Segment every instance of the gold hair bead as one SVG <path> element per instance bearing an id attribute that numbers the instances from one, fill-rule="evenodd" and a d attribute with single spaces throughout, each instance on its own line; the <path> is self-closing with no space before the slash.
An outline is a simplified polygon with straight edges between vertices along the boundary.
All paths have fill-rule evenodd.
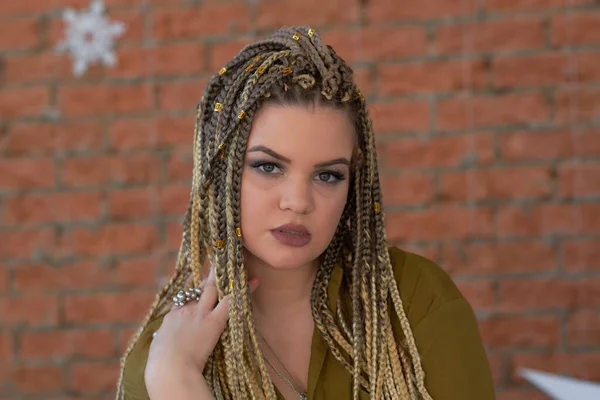
<path id="1" fill-rule="evenodd" d="M 222 110 L 223 106 L 223 104 L 221 103 L 216 103 L 214 107 L 214 111 L 216 112 L 220 112 Z"/>
<path id="2" fill-rule="evenodd" d="M 217 240 L 215 244 L 215 245 L 218 249 L 222 249 L 225 248 L 225 244 L 226 244 L 225 240 Z"/>
<path id="3" fill-rule="evenodd" d="M 252 61 L 256 62 L 260 60 L 261 56 L 259 55 L 255 56 L 252 60 Z"/>
<path id="4" fill-rule="evenodd" d="M 229 286 L 230 292 L 233 292 L 234 288 L 234 281 L 235 280 L 231 279 L 229 281 Z"/>
<path id="5" fill-rule="evenodd" d="M 243 109 L 238 115 L 238 119 L 241 120 L 245 117 L 246 113 Z"/>
<path id="6" fill-rule="evenodd" d="M 249 64 L 245 69 L 245 72 L 249 72 L 253 67 L 253 63 Z"/>
<path id="7" fill-rule="evenodd" d="M 297 41 L 300 39 L 300 34 L 297 32 L 295 32 L 293 36 L 293 39 Z"/>
<path id="8" fill-rule="evenodd" d="M 223 141 L 218 147 L 219 153 L 219 157 L 222 159 L 226 158 L 225 157 L 225 150 L 224 152 L 225 147 L 225 143 Z"/>
<path id="9" fill-rule="evenodd" d="M 291 73 L 293 72 L 292 68 L 288 67 L 287 67 L 283 69 L 282 68 L 282 72 L 288 74 L 286 73 Z"/>
<path id="10" fill-rule="evenodd" d="M 223 150 L 225 147 L 225 142 L 221 142 L 223 143 L 219 144 L 218 148 L 219 150 Z"/>
<path id="11" fill-rule="evenodd" d="M 310 37 L 312 37 L 316 31 L 316 30 L 311 28 L 310 30 L 309 28 L 308 35 Z"/>
<path id="12" fill-rule="evenodd" d="M 224 75 L 227 71 L 228 70 L 224 67 L 222 67 L 219 71 L 219 75 Z"/>
<path id="13" fill-rule="evenodd" d="M 265 65 L 261 65 L 257 70 L 256 72 L 260 75 L 262 74 L 266 71 L 266 67 Z"/>
<path id="14" fill-rule="evenodd" d="M 380 213 L 381 211 L 381 207 L 380 203 L 376 202 L 374 202 L 373 206 L 374 210 L 376 213 Z"/>
<path id="15" fill-rule="evenodd" d="M 242 233 L 241 228 L 240 229 L 239 227 L 235 229 L 235 232 L 238 237 L 242 237 Z"/>
<path id="16" fill-rule="evenodd" d="M 358 93 L 362 101 L 366 100 L 365 99 L 361 91 L 359 90 L 358 89 Z"/>

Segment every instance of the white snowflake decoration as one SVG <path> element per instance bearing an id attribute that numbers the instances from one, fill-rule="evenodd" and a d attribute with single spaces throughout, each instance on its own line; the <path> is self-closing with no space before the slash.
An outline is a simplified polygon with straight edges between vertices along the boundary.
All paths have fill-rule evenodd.
<path id="1" fill-rule="evenodd" d="M 116 64 L 116 56 L 112 50 L 114 39 L 125 33 L 125 24 L 121 22 L 112 22 L 103 15 L 105 10 L 103 0 L 92 0 L 89 10 L 82 12 L 78 12 L 72 9 L 66 9 L 63 14 L 63 18 L 67 25 L 66 32 L 66 39 L 57 45 L 56 50 L 60 52 L 69 51 L 74 59 L 73 71 L 76 76 L 80 76 L 84 74 L 90 64 L 102 61 L 104 65 L 113 66 Z"/>

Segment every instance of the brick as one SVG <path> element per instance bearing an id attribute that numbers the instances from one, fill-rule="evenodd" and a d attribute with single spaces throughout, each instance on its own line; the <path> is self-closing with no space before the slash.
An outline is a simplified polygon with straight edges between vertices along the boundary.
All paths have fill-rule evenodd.
<path id="1" fill-rule="evenodd" d="M 13 353 L 12 338 L 13 336 L 10 331 L 6 330 L 4 331 L 0 331 L 0 364 L 3 363 L 12 361 L 14 356 Z"/>
<path id="2" fill-rule="evenodd" d="M 179 117 L 159 116 L 155 118 L 120 118 L 108 127 L 108 135 L 111 147 L 115 149 L 134 149 L 149 148 L 158 146 L 162 147 L 180 144 L 191 146 L 193 139 L 193 135 L 195 123 L 195 116 L 189 115 L 190 116 Z"/>
<path id="3" fill-rule="evenodd" d="M 245 4 L 227 3 L 223 4 L 212 4 L 199 7 L 157 8 L 149 15 L 153 23 L 153 36 L 159 40 L 192 37 L 222 35 L 237 32 L 241 32 L 247 30 L 249 26 L 249 5 Z"/>
<path id="4" fill-rule="evenodd" d="M 558 190 L 560 196 L 569 198 L 578 197 L 595 196 L 600 194 L 600 179 L 597 178 L 600 176 L 600 163 L 572 163 L 559 166 L 558 171 Z"/>
<path id="5" fill-rule="evenodd" d="M 47 155 L 57 153 L 97 149 L 102 146 L 103 138 L 103 129 L 101 124 L 96 122 L 71 122 L 69 123 L 16 123 L 9 126 L 3 141 L 3 145 L 4 149 L 8 154 L 21 156 L 26 155 Z"/>
<path id="6" fill-rule="evenodd" d="M 583 271 L 600 269 L 600 239 L 588 238 L 576 238 L 572 239 L 562 239 L 563 260 L 564 268 L 568 271 Z"/>
<path id="7" fill-rule="evenodd" d="M 580 121 L 595 120 L 600 114 L 600 89 L 596 88 L 589 88 L 584 85 L 578 88 L 559 90 L 555 91 L 555 103 L 556 111 L 555 118 L 557 122 L 568 123 L 574 123 Z"/>
<path id="8" fill-rule="evenodd" d="M 72 378 L 70 388 L 79 393 L 87 393 L 112 391 L 119 375 L 119 364 L 116 362 L 79 362 L 71 364 L 71 374 Z"/>
<path id="9" fill-rule="evenodd" d="M 158 187 L 157 199 L 159 212 L 163 215 L 182 215 L 186 212 L 190 199 L 190 194 L 191 190 L 189 184 L 173 184 L 166 186 Z"/>
<path id="10" fill-rule="evenodd" d="M 267 29 L 275 30 L 283 26 L 299 25 L 299 24 L 317 27 L 328 25 L 346 24 L 359 21 L 360 13 L 360 8 L 357 2 L 349 0 L 333 0 L 325 2 L 314 0 L 308 0 L 300 2 L 292 0 L 285 0 L 274 2 L 261 2 L 256 6 L 255 27 L 262 30 Z"/>
<path id="11" fill-rule="evenodd" d="M 7 265 L 0 263 L 0 293 L 2 293 L 8 291 L 10 286 L 10 282 L 9 269 L 8 265 Z"/>
<path id="12" fill-rule="evenodd" d="M 149 84 L 141 83 L 140 84 L 102 85 L 95 85 L 89 84 L 85 85 L 63 86 L 59 89 L 58 96 L 58 107 L 62 114 L 69 117 L 84 116 L 96 116 L 105 114 L 134 113 L 144 112 L 152 110 L 154 102 L 154 96 L 152 88 Z"/>
<path id="13" fill-rule="evenodd" d="M 547 53 L 531 56 L 494 58 L 492 65 L 493 78 L 495 87 L 502 88 L 529 86 L 554 85 L 558 82 L 564 82 L 572 79 L 575 73 L 571 67 L 569 59 L 566 54 L 558 53 Z"/>
<path id="14" fill-rule="evenodd" d="M 31 326 L 56 325 L 58 322 L 58 301 L 56 296 L 45 294 L 30 294 L 32 295 L 8 296 L 0 297 L 0 323 L 5 326 L 13 326 L 18 325 Z"/>
<path id="15" fill-rule="evenodd" d="M 560 321 L 558 317 L 554 316 L 498 316 L 479 320 L 479 325 L 483 341 L 485 346 L 490 349 L 519 348 L 524 348 L 528 349 L 542 347 L 549 347 L 558 346 L 560 339 Z"/>
<path id="16" fill-rule="evenodd" d="M 568 234 L 597 233 L 600 229 L 600 205 L 594 204 L 566 204 L 546 203 L 525 209 L 518 206 L 506 206 L 498 209 L 496 221 L 499 236 L 535 236 L 553 234 Z"/>
<path id="17" fill-rule="evenodd" d="M 537 198 L 546 198 L 552 194 L 554 184 L 551 169 L 544 166 L 525 166 L 521 167 L 505 167 L 486 169 L 471 169 L 464 171 L 449 172 L 441 174 L 439 178 L 439 194 L 441 198 L 450 200 L 471 201 L 524 198 L 528 199 Z"/>
<path id="18" fill-rule="evenodd" d="M 33 86 L 34 87 L 4 89 L 0 90 L 0 115 L 5 119 L 28 117 L 37 117 L 42 115 L 46 107 L 50 101 L 49 90 L 47 87 L 43 87 Z"/>
<path id="19" fill-rule="evenodd" d="M 74 261 L 55 267 L 38 263 L 21 265 L 14 269 L 13 276 L 14 287 L 18 290 L 23 291 L 41 291 L 45 292 L 50 291 L 66 290 L 75 288 L 79 289 L 98 288 L 105 286 L 110 283 L 110 271 L 97 263 L 92 261 Z"/>
<path id="20" fill-rule="evenodd" d="M 156 154 L 137 154 L 113 156 L 79 157 L 71 157 L 66 159 L 63 164 L 61 174 L 62 181 L 65 185 L 72 186 L 105 185 L 111 183 L 121 184 L 144 183 L 156 181 L 160 175 L 160 157 Z"/>
<path id="21" fill-rule="evenodd" d="M 512 11 L 520 11 L 540 9 L 544 10 L 550 8 L 563 8 L 565 5 L 564 0 L 490 0 L 486 2 L 486 9 L 492 11 L 503 11 L 507 12 Z M 593 0 L 569 0 L 568 6 L 572 6 L 593 3 Z"/>
<path id="22" fill-rule="evenodd" d="M 159 99 L 160 103 L 160 109 L 165 111 L 182 110 L 193 112 L 196 110 L 196 106 L 200 101 L 203 92 L 208 82 L 208 77 L 204 77 L 202 78 L 196 78 L 192 80 L 188 80 L 169 82 L 163 83 L 160 87 L 160 91 L 161 95 Z"/>
<path id="23" fill-rule="evenodd" d="M 378 22 L 400 20 L 418 20 L 443 18 L 468 15 L 476 12 L 476 1 L 470 0 L 459 2 L 448 0 L 427 0 L 419 2 L 408 2 L 401 7 L 394 0 L 370 0 L 366 6 L 368 18 L 372 22 Z"/>
<path id="24" fill-rule="evenodd" d="M 417 204 L 428 203 L 433 199 L 434 191 L 434 179 L 431 174 L 417 173 L 407 173 L 400 175 L 384 175 L 380 177 L 383 197 L 385 204 Z"/>
<path id="25" fill-rule="evenodd" d="M 3 21 L 3 31 L 11 34 L 5 34 L 0 37 L 0 51 L 23 49 L 30 49 L 36 47 L 41 44 L 41 22 L 36 18 L 22 18 L 24 19 L 6 20 Z"/>
<path id="26" fill-rule="evenodd" d="M 56 240 L 55 231 L 48 229 L 32 228 L 34 229 L 22 228 L 22 229 L 6 231 L 0 231 L 0 257 L 5 257 L 29 259 L 52 251 L 56 244 Z"/>
<path id="27" fill-rule="evenodd" d="M 13 367 L 10 374 L 10 378 L 14 389 L 23 394 L 27 393 L 34 394 L 46 394 L 65 389 L 65 374 L 63 367 L 47 365 L 49 366 L 17 366 Z"/>
<path id="28" fill-rule="evenodd" d="M 453 277 L 458 288 L 475 311 L 483 309 L 491 309 L 494 305 L 494 287 L 492 281 L 488 280 L 472 280 L 474 279 L 466 280 L 459 280 Z M 444 267 L 446 270 L 446 266 L 444 263 Z"/>
<path id="29" fill-rule="evenodd" d="M 74 357 L 93 358 L 97 358 L 110 357 L 115 355 L 115 334 L 109 329 L 98 330 L 70 329 L 69 330 L 26 332 L 19 333 L 19 340 L 18 353 L 20 359 L 29 360 L 52 360 L 61 359 L 68 360 Z"/>
<path id="30" fill-rule="evenodd" d="M 474 96 L 467 98 L 461 97 L 438 101 L 438 124 L 440 129 L 457 129 L 498 126 L 548 121 L 550 113 L 549 106 L 542 93 L 531 92 L 527 93 L 513 93 L 491 96 Z"/>
<path id="31" fill-rule="evenodd" d="M 491 208 L 484 207 L 472 208 L 453 206 L 440 206 L 423 210 L 399 213 L 388 213 L 386 221 L 386 227 L 390 241 L 411 240 L 419 240 L 464 239 L 472 237 L 488 237 L 494 234 L 493 214 Z"/>
<path id="32" fill-rule="evenodd" d="M 368 107 L 370 116 L 372 118 L 374 130 L 377 134 L 381 132 L 406 131 L 420 131 L 428 129 L 430 124 L 430 109 L 429 105 L 426 101 L 416 100 L 397 100 L 393 102 L 371 102 Z"/>
<path id="33" fill-rule="evenodd" d="M 502 135 L 499 140 L 500 155 L 502 159 L 512 161 L 551 160 L 568 158 L 578 155 L 595 155 L 600 154 L 600 142 L 597 137 L 600 137 L 600 130 L 596 128 L 570 128 L 572 129 L 536 131 L 520 131 L 507 133 Z"/>
<path id="34" fill-rule="evenodd" d="M 370 62 L 392 58 L 416 56 L 426 54 L 428 45 L 427 40 L 427 34 L 424 28 L 416 26 L 402 27 L 389 27 L 369 26 L 359 29 L 337 29 L 325 32 L 322 36 L 325 43 L 333 47 L 336 53 L 344 59 L 347 63 L 352 64 L 356 62 L 366 61 Z"/>
<path id="35" fill-rule="evenodd" d="M 84 324 L 97 323 L 128 322 L 139 321 L 150 307 L 155 294 L 149 291 L 138 292 L 116 293 L 104 293 L 80 295 L 65 295 L 63 303 L 64 307 L 64 317 L 66 322 Z"/>
<path id="36" fill-rule="evenodd" d="M 7 56 L 5 59 L 5 80 L 12 83 L 18 83 L 45 82 L 58 79 L 67 79 L 72 76 L 72 62 L 67 54 L 58 54 L 54 52 L 44 52 L 40 53 L 13 56 Z"/>
<path id="37" fill-rule="evenodd" d="M 590 350 L 582 352 L 569 352 L 551 351 L 540 353 L 521 353 L 515 354 L 512 358 L 512 373 L 515 380 L 522 381 L 523 379 L 518 377 L 518 370 L 521 368 L 528 368 L 540 370 L 551 373 L 570 376 L 571 377 L 596 381 L 600 380 L 600 352 Z"/>
<path id="38" fill-rule="evenodd" d="M 6 210 L 7 214 L 6 221 L 9 224 L 41 223 L 48 222 L 85 221 L 97 220 L 101 217 L 103 204 L 102 195 L 100 192 L 60 192 L 56 193 L 30 194 L 13 196 L 6 198 Z"/>
<path id="39" fill-rule="evenodd" d="M 50 0 L 24 0 L 17 2 L 3 2 L 0 6 L 0 15 L 7 16 L 15 14 L 20 14 L 45 13 L 67 7 L 81 8 L 87 6 L 88 2 L 84 0 L 66 0 L 62 1 Z"/>
<path id="40" fill-rule="evenodd" d="M 111 77 L 139 77 L 202 73 L 205 69 L 204 45 L 201 43 L 194 42 L 192 43 L 178 43 L 161 46 L 155 48 L 125 47 L 120 48 L 117 52 L 117 56 L 119 61 L 117 66 L 107 71 L 107 75 Z"/>
<path id="41" fill-rule="evenodd" d="M 575 310 L 569 314 L 566 321 L 567 327 L 566 332 L 568 344 L 574 346 L 600 346 L 600 312 L 596 310 L 586 309 L 582 309 L 580 310 Z"/>
<path id="42" fill-rule="evenodd" d="M 517 311 L 532 310 L 561 310 L 584 307 L 600 307 L 600 278 L 561 278 L 524 278 L 503 280 L 499 284 L 499 307 L 503 310 Z"/>
<path id="43" fill-rule="evenodd" d="M 160 276 L 164 271 L 163 258 L 159 255 L 154 255 L 150 256 L 136 257 L 117 261 L 114 266 L 115 276 L 115 284 L 130 287 L 148 287 L 146 286 L 156 287 Z"/>
<path id="44" fill-rule="evenodd" d="M 463 60 L 459 61 L 431 61 L 396 64 L 381 64 L 378 70 L 378 79 L 382 84 L 379 90 L 380 94 L 387 95 L 404 94 L 418 92 L 441 92 L 456 91 L 464 89 L 478 89 L 484 87 L 487 79 L 485 63 L 481 60 Z"/>
<path id="45" fill-rule="evenodd" d="M 144 187 L 142 188 L 129 188 L 121 190 L 114 190 L 108 193 L 108 201 L 109 213 L 111 220 L 124 220 L 140 218 L 148 218 L 154 214 L 154 199 L 157 189 Z"/>
<path id="46" fill-rule="evenodd" d="M 369 96 L 373 94 L 374 88 L 373 89 L 374 75 L 370 68 L 360 67 L 356 67 L 358 68 L 354 68 L 354 79 L 355 83 L 361 92 L 365 96 Z"/>
<path id="47" fill-rule="evenodd" d="M 583 12 L 562 13 L 555 16 L 550 20 L 551 40 L 552 44 L 560 46 L 564 45 L 597 44 L 600 40 L 600 33 L 597 27 L 600 22 L 600 12 L 597 10 L 588 10 Z"/>
<path id="48" fill-rule="evenodd" d="M 477 164 L 485 164 L 493 160 L 493 144 L 491 135 L 483 134 L 468 134 L 468 135 L 436 137 L 426 140 L 414 138 L 399 139 L 385 143 L 383 152 L 385 167 L 390 168 L 399 168 L 416 167 L 429 168 L 458 166 L 475 162 Z"/>
<path id="49" fill-rule="evenodd" d="M 168 182 L 179 181 L 190 181 L 192 177 L 193 165 L 193 157 L 192 155 L 191 146 L 175 148 L 170 154 L 168 162 Z"/>
<path id="50" fill-rule="evenodd" d="M 463 52 L 468 53 L 474 53 L 535 49 L 545 46 L 545 39 L 542 20 L 527 18 L 512 18 L 504 20 L 448 25 L 442 25 L 435 30 L 435 44 L 437 52 L 442 54 Z"/>
<path id="51" fill-rule="evenodd" d="M 208 71 L 211 74 L 217 73 L 217 71 L 236 56 L 244 47 L 252 42 L 251 39 L 243 37 L 237 37 L 232 41 L 210 43 L 208 52 L 209 56 Z M 198 99 L 201 97 L 198 94 Z"/>
<path id="52" fill-rule="evenodd" d="M 158 129 L 156 119 L 152 118 L 119 118 L 110 124 L 107 129 L 107 134 L 111 149 L 126 150 L 148 148 L 155 147 L 158 142 Z"/>
<path id="53" fill-rule="evenodd" d="M 0 160 L 0 188 L 5 189 L 19 189 L 42 188 L 49 188 L 55 185 L 55 171 L 53 159 L 48 158 L 25 158 L 21 159 L 17 158 L 11 159 L 5 158 Z"/>
<path id="54" fill-rule="evenodd" d="M 529 240 L 527 241 L 509 242 L 475 243 L 452 245 L 448 244 L 443 246 L 444 266 L 450 274 L 504 274 L 528 272 L 541 272 L 555 270 L 558 263 L 556 246 L 550 245 L 538 240 Z"/>
<path id="55" fill-rule="evenodd" d="M 113 223 L 101 226 L 96 229 L 80 228 L 75 228 L 65 233 L 60 244 L 60 252 L 66 255 L 101 255 L 116 254 L 139 253 L 147 252 L 155 249 L 158 244 L 159 238 L 159 233 L 157 227 L 151 224 L 133 223 Z"/>
<path id="56" fill-rule="evenodd" d="M 183 229 L 181 223 L 173 222 L 169 222 L 166 227 L 166 251 L 178 251 L 182 240 Z"/>

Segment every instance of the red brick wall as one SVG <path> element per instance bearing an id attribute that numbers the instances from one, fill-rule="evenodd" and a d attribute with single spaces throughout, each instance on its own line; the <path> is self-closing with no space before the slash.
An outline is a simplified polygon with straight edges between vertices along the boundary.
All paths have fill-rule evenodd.
<path id="1" fill-rule="evenodd" d="M 179 220 L 188 201 L 194 107 L 209 76 L 246 43 L 284 24 L 310 24 L 354 66 L 360 85 L 368 99 L 378 136 L 390 241 L 437 259 L 452 275 L 476 309 L 493 368 L 499 399 L 545 399 L 516 376 L 516 368 L 526 366 L 600 381 L 600 111 L 600 7 L 595 0 L 372 0 L 208 1 L 107 0 L 110 18 L 127 23 L 128 31 L 118 43 L 118 67 L 94 67 L 81 79 L 73 78 L 68 56 L 54 54 L 53 47 L 63 36 L 62 7 L 87 7 L 88 0 L 24 0 L 0 2 L 0 394 L 4 399 L 51 398 L 111 399 L 121 352 L 171 266 L 180 236 Z"/>

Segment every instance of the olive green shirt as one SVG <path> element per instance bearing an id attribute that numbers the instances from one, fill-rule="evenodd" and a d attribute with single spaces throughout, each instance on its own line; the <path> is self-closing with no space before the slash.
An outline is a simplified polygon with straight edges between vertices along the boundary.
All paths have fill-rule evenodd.
<path id="1" fill-rule="evenodd" d="M 390 254 L 396 280 L 408 319 L 412 328 L 424 371 L 426 388 L 434 400 L 494 400 L 494 389 L 489 365 L 472 308 L 461 294 L 447 273 L 432 261 L 390 246 Z M 308 398 L 317 400 L 334 399 L 350 399 L 352 395 L 352 377 L 333 355 L 315 327 L 312 340 L 308 379 Z M 125 365 L 123 382 L 126 400 L 149 400 L 144 380 L 144 371 L 153 332 L 159 328 L 162 317 L 150 322 L 133 349 Z M 334 311 L 342 280 L 343 270 L 337 265 L 332 273 L 329 289 L 330 306 Z M 398 317 L 393 313 L 392 325 L 395 332 L 401 332 Z M 368 394 L 363 391 L 360 399 L 368 399 Z"/>

